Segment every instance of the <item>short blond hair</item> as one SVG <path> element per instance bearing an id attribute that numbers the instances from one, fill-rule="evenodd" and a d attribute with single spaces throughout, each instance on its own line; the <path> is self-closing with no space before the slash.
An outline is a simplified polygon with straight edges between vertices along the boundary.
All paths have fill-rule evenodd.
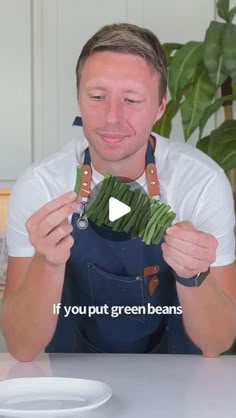
<path id="1" fill-rule="evenodd" d="M 160 76 L 159 90 L 160 100 L 164 97 L 167 87 L 167 63 L 165 54 L 158 39 L 154 33 L 147 29 L 128 23 L 121 23 L 119 24 L 113 24 L 104 26 L 99 30 L 87 41 L 82 50 L 77 63 L 76 68 L 77 95 L 79 92 L 79 87 L 81 75 L 84 63 L 87 58 L 95 52 L 110 51 L 120 53 L 137 55 L 141 57 L 145 60 L 152 70 L 157 72 Z"/>

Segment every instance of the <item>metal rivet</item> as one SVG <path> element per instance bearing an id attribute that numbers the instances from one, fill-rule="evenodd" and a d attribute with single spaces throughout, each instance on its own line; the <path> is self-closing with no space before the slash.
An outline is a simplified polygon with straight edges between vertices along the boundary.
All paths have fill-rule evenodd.
<path id="1" fill-rule="evenodd" d="M 88 184 L 89 183 L 84 182 L 82 185 L 86 187 Z"/>
<path id="2" fill-rule="evenodd" d="M 150 173 L 153 174 L 154 174 L 154 170 L 152 169 L 150 169 Z"/>
<path id="3" fill-rule="evenodd" d="M 152 180 L 151 185 L 155 185 L 156 183 L 157 182 L 153 181 Z"/>
<path id="4" fill-rule="evenodd" d="M 86 170 L 82 173 L 84 173 L 84 175 L 88 175 L 88 171 Z"/>

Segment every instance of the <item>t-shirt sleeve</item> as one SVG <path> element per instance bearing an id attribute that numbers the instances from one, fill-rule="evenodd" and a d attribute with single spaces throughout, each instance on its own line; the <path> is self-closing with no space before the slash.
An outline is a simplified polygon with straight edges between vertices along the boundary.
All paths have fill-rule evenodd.
<path id="1" fill-rule="evenodd" d="M 29 217 L 50 200 L 46 189 L 40 179 L 35 176 L 29 179 L 22 176 L 16 182 L 13 187 L 9 202 L 7 218 L 7 247 L 9 256 L 18 257 L 32 257 L 36 251 L 29 240 L 28 233 L 25 225 Z"/>
<path id="2" fill-rule="evenodd" d="M 211 264 L 212 267 L 217 266 L 229 265 L 235 261 L 235 217 L 233 196 L 231 186 L 223 170 L 217 173 L 206 188 L 197 207 L 194 218 L 194 226 L 199 230 L 212 234 L 217 239 L 218 244 L 215 262 Z"/>

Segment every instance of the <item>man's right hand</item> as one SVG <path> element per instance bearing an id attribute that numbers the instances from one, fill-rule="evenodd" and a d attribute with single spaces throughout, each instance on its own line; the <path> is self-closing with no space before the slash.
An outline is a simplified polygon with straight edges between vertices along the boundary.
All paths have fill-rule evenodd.
<path id="1" fill-rule="evenodd" d="M 74 243 L 74 238 L 70 235 L 73 229 L 72 225 L 68 221 L 67 217 L 73 213 L 77 207 L 79 203 L 77 195 L 73 192 L 69 192 L 64 194 L 58 198 L 53 200 L 45 205 L 32 215 L 26 222 L 26 226 L 29 236 L 29 241 L 34 247 L 37 254 L 44 258 L 45 262 L 55 265 L 64 265 L 70 256 L 70 250 Z"/>

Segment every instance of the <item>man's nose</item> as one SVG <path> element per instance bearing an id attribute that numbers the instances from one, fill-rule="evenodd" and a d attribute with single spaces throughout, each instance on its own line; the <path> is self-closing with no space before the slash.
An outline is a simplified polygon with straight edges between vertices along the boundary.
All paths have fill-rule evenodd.
<path id="1" fill-rule="evenodd" d="M 114 99 L 112 99 L 108 101 L 107 106 L 107 122 L 111 124 L 117 123 L 121 122 L 123 115 L 123 107 L 121 101 Z"/>

